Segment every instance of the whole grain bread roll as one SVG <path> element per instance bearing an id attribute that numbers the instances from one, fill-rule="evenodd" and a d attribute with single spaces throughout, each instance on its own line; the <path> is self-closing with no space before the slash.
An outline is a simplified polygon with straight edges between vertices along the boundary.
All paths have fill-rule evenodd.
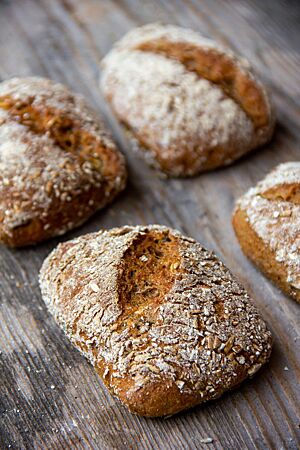
<path id="1" fill-rule="evenodd" d="M 125 186 L 126 174 L 124 159 L 95 113 L 91 111 L 81 96 L 72 93 L 64 86 L 47 79 L 32 77 L 28 78 L 14 78 L 0 83 L 0 241 L 10 246 L 22 246 L 36 243 L 56 235 L 60 235 L 84 222 L 96 211 L 103 207 L 115 197 Z"/>
<path id="2" fill-rule="evenodd" d="M 252 188 L 242 197 L 238 201 L 233 216 L 233 225 L 243 251 L 253 262 L 285 292 L 300 303 L 300 162 L 288 162 L 278 166 L 261 181 L 256 187 Z"/>
<path id="3" fill-rule="evenodd" d="M 170 415 L 203 402 L 219 397 L 222 393 L 237 386 L 246 378 L 253 375 L 269 358 L 271 350 L 271 335 L 248 295 L 222 263 L 193 239 L 185 237 L 177 231 L 158 225 L 117 228 L 86 235 L 59 245 L 44 262 L 40 274 L 40 284 L 43 298 L 49 310 L 71 341 L 92 363 L 108 388 L 132 412 L 151 417 Z"/>
<path id="4" fill-rule="evenodd" d="M 116 115 L 134 137 L 141 154 L 153 165 L 170 176 L 188 176 L 229 164 L 244 154 L 267 142 L 271 137 L 274 126 L 274 115 L 269 96 L 248 62 L 213 41 L 206 39 L 196 32 L 170 25 L 151 24 L 133 30 L 117 43 L 104 59 L 102 63 L 103 70 L 101 82 L 102 89 Z"/>

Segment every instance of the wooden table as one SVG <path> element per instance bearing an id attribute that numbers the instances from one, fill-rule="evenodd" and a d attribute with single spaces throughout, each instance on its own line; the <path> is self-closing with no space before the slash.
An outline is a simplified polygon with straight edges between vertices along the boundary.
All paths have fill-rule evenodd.
<path id="1" fill-rule="evenodd" d="M 279 292 L 243 255 L 232 230 L 231 217 L 234 200 L 280 162 L 299 159 L 300 41 L 300 1 L 247 0 L 160 1 L 64 0 L 0 0 L 0 77 L 40 75 L 62 82 L 85 95 L 95 109 L 102 112 L 128 159 L 130 175 L 128 188 L 113 205 L 98 214 L 83 227 L 65 236 L 61 240 L 102 228 L 132 224 L 161 223 L 180 229 L 217 253 L 249 290 L 274 334 L 275 342 L 271 361 L 255 378 L 218 400 L 165 420 L 151 420 L 131 415 L 117 401 L 109 395 L 91 366 L 69 343 L 45 309 L 38 287 L 38 271 L 44 258 L 59 240 L 53 240 L 35 248 L 16 250 L 1 248 L 0 355 L 0 448 L 27 449 L 228 449 L 297 449 L 300 441 L 299 336 L 299 305 Z M 230 167 L 187 180 L 163 180 L 130 151 L 129 143 L 105 105 L 97 86 L 99 74 L 98 62 L 121 36 L 134 26 L 158 20 L 191 27 L 230 46 L 250 59 L 270 87 L 278 110 L 278 123 L 275 136 L 271 144 Z"/>

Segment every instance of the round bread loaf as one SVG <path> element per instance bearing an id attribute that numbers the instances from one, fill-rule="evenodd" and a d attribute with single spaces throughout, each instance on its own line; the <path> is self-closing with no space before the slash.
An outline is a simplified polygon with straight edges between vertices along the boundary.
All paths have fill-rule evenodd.
<path id="1" fill-rule="evenodd" d="M 104 93 L 121 123 L 127 127 L 137 143 L 137 147 L 150 163 L 170 176 L 188 176 L 229 164 L 244 154 L 268 141 L 272 135 L 274 124 L 274 116 L 268 95 L 248 63 L 227 49 L 193 31 L 169 25 L 150 24 L 129 32 L 112 50 L 104 59 L 102 63 L 103 70 L 101 84 Z"/>
<path id="2" fill-rule="evenodd" d="M 126 174 L 124 159 L 96 115 L 89 108 L 81 96 L 72 94 L 65 86 L 46 79 L 31 77 L 33 78 L 16 78 L 0 83 L 0 241 L 10 246 L 21 246 L 33 244 L 56 235 L 60 235 L 84 222 L 96 211 L 103 207 L 115 197 L 125 186 Z"/>
<path id="3" fill-rule="evenodd" d="M 249 190 L 237 203 L 233 217 L 233 225 L 244 253 L 284 291 L 300 303 L 300 162 L 288 162 L 278 166 L 262 181 L 256 187 Z"/>
<path id="4" fill-rule="evenodd" d="M 133 412 L 146 416 L 161 416 L 168 415 L 218 397 L 227 390 L 235 387 L 248 377 L 253 375 L 269 358 L 271 349 L 271 334 L 245 291 L 237 282 L 226 267 L 216 257 L 191 238 L 185 237 L 178 232 L 162 226 L 153 225 L 120 228 L 89 234 L 59 245 L 44 262 L 40 274 L 40 285 L 44 301 L 58 323 L 73 343 L 92 363 L 108 388 Z"/>

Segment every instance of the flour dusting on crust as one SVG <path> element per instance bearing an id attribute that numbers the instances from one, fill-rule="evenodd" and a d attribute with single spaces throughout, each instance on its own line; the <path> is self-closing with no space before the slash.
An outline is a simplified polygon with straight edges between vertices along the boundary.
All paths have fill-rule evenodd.
<path id="1" fill-rule="evenodd" d="M 278 166 L 262 181 L 255 187 L 250 189 L 237 203 L 237 207 L 246 212 L 249 222 L 256 233 L 275 253 L 277 261 L 285 266 L 287 273 L 287 282 L 296 289 L 300 289 L 300 204 L 281 199 L 271 199 L 263 197 L 270 189 L 279 188 L 283 186 L 296 185 L 300 191 L 300 162 L 288 162 Z"/>
<path id="2" fill-rule="evenodd" d="M 271 335 L 245 291 L 236 281 L 225 266 L 212 254 L 195 241 L 163 226 L 153 225 L 149 226 L 125 227 L 86 235 L 58 246 L 45 261 L 40 273 L 40 284 L 43 297 L 50 311 L 72 341 L 96 367 L 104 360 L 106 367 L 104 377 L 109 376 L 111 390 L 118 394 L 123 379 L 130 391 L 137 391 L 152 383 L 162 380 L 174 382 L 182 393 L 198 395 L 203 401 L 216 397 L 243 379 L 254 374 L 268 358 L 271 350 Z M 178 241 L 181 259 L 180 266 L 181 273 L 157 310 L 156 319 L 150 322 L 141 316 L 143 323 L 136 327 L 134 318 L 129 322 L 122 318 L 122 307 L 119 297 L 118 278 L 123 269 L 124 254 L 141 237 L 154 232 L 165 233 Z"/>
<path id="3" fill-rule="evenodd" d="M 87 212 L 87 205 L 82 204 L 69 220 L 60 216 L 60 221 L 54 224 L 49 217 L 56 210 L 64 210 L 64 204 L 71 202 L 84 192 L 106 188 L 103 200 L 93 207 L 98 209 L 106 203 L 109 196 L 123 188 L 125 180 L 125 170 L 123 158 L 96 115 L 90 110 L 80 95 L 72 94 L 65 86 L 46 79 L 33 77 L 29 78 L 16 78 L 0 83 L 0 90 L 0 220 L 3 235 L 11 236 L 16 228 L 24 226 L 33 220 L 38 219 L 44 221 L 44 230 L 51 230 L 51 235 L 61 234 L 86 220 L 91 213 L 92 208 Z M 88 151 L 79 158 L 77 150 L 71 151 L 61 148 L 48 131 L 44 133 L 35 131 L 26 122 L 30 123 L 30 117 L 12 114 L 7 102 L 17 107 L 27 105 L 40 115 L 49 113 L 49 121 L 58 120 L 62 117 L 67 118 L 68 122 L 89 135 L 91 140 L 111 154 L 120 166 L 119 174 L 114 178 L 106 176 L 103 172 L 102 154 L 92 155 Z M 50 118 L 50 112 L 54 118 Z M 97 164 L 92 164 L 94 160 Z"/>
<path id="4" fill-rule="evenodd" d="M 162 170 L 172 176 L 189 176 L 205 170 L 229 164 L 243 154 L 260 145 L 271 137 L 273 126 L 273 111 L 267 94 L 250 67 L 244 60 L 236 56 L 232 52 L 192 31 L 169 25 L 150 24 L 133 30 L 120 40 L 102 61 L 103 71 L 101 81 L 101 86 L 114 111 L 123 124 L 127 125 L 139 142 L 141 154 L 147 158 L 150 152 Z M 264 105 L 268 117 L 266 126 L 257 127 L 250 116 L 233 97 L 229 96 L 220 83 L 215 83 L 193 71 L 188 69 L 180 60 L 168 56 L 168 49 L 164 54 L 141 47 L 162 38 L 171 46 L 177 43 L 184 45 L 193 44 L 195 48 L 206 49 L 211 55 L 217 72 L 218 55 L 226 56 L 233 66 L 232 71 L 243 73 L 249 84 L 239 91 L 250 97 L 252 89 L 252 110 L 255 96 L 254 91 L 260 92 L 260 100 Z M 242 77 L 234 82 L 242 84 Z M 225 61 L 222 67 L 226 69 Z"/>
<path id="5" fill-rule="evenodd" d="M 106 69 L 103 74 L 102 85 L 105 93 L 110 97 L 114 110 L 119 112 L 124 118 L 130 117 L 130 126 L 142 136 L 147 145 L 154 141 L 160 148 L 160 157 L 165 160 L 187 152 L 195 155 L 196 164 L 200 167 L 209 158 L 211 149 L 221 146 L 233 147 L 237 139 L 243 154 L 244 149 L 252 147 L 253 127 L 251 121 L 240 107 L 231 99 L 224 95 L 223 91 L 217 86 L 204 79 L 200 79 L 196 74 L 186 71 L 183 66 L 175 61 L 156 54 L 150 55 L 146 53 L 134 51 L 117 54 L 113 53 L 105 58 Z"/>

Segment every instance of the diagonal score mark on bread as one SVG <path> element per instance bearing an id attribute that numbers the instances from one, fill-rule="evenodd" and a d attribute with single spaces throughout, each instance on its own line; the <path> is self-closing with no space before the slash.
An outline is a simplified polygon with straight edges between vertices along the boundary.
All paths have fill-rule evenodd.
<path id="1" fill-rule="evenodd" d="M 149 309 L 149 319 L 151 319 L 151 314 L 155 313 L 162 302 L 165 296 L 170 290 L 179 274 L 181 272 L 180 267 L 181 259 L 176 239 L 167 233 L 152 232 L 144 236 L 139 236 L 125 253 L 123 263 L 124 269 L 119 280 L 121 304 L 123 309 L 122 318 L 130 316 L 133 314 L 138 318 L 139 315 L 145 313 L 145 309 Z"/>
<path id="2" fill-rule="evenodd" d="M 290 162 L 279 165 L 254 187 L 238 200 L 233 216 L 233 226 L 245 254 L 283 290 L 300 302 L 300 162 Z"/>
<path id="3" fill-rule="evenodd" d="M 124 160 L 103 124 L 80 95 L 71 93 L 66 86 L 38 77 L 14 78 L 0 83 L 0 241 L 8 245 L 16 247 L 34 244 L 53 236 L 60 235 L 84 222 L 95 212 L 106 205 L 125 187 L 126 171 Z"/>
<path id="4" fill-rule="evenodd" d="M 290 202 L 296 204 L 300 204 L 300 183 L 297 184 L 293 183 L 283 183 L 268 189 L 261 193 L 261 197 L 273 201 L 283 201 Z"/>
<path id="5" fill-rule="evenodd" d="M 191 30 L 170 25 L 150 24 L 132 30 L 121 39 L 103 59 L 102 64 L 101 87 L 105 96 L 122 125 L 126 126 L 134 136 L 141 154 L 150 165 L 157 167 L 169 176 L 190 176 L 231 163 L 246 153 L 266 143 L 272 136 L 275 118 L 272 103 L 266 90 L 255 74 L 249 63 L 229 50 Z"/>
<path id="6" fill-rule="evenodd" d="M 185 42 L 173 42 L 163 38 L 160 39 L 144 42 L 136 46 L 136 50 L 161 54 L 168 58 L 172 58 L 183 64 L 186 69 L 195 73 L 199 76 L 220 86 L 224 92 L 238 103 L 252 121 L 257 129 L 267 126 L 270 120 L 269 113 L 269 108 L 261 88 L 247 73 L 240 70 L 237 66 L 235 61 L 227 55 L 223 54 L 216 49 L 208 48 L 204 48 Z"/>
<path id="7" fill-rule="evenodd" d="M 7 116 L 2 123 L 14 121 L 28 128 L 33 134 L 40 135 L 46 134 L 60 149 L 77 155 L 81 163 L 88 161 L 91 165 L 91 170 L 95 170 L 95 176 L 101 181 L 101 169 L 106 170 L 105 175 L 109 175 L 108 170 L 109 169 L 108 158 L 112 156 L 105 154 L 105 146 L 97 138 L 82 127 L 79 121 L 75 121 L 67 113 L 48 107 L 43 109 L 34 106 L 35 97 L 30 97 L 23 101 L 17 100 L 9 96 L 0 96 L 0 108 L 7 111 Z M 103 158 L 106 164 L 101 163 Z"/>
<path id="8" fill-rule="evenodd" d="M 108 388 L 133 412 L 148 416 L 161 416 L 171 414 L 219 396 L 259 370 L 269 357 L 271 349 L 271 335 L 246 293 L 217 258 L 193 240 L 164 226 L 148 226 L 126 227 L 90 234 L 59 245 L 44 262 L 40 275 L 40 284 L 44 300 L 56 320 L 74 344 L 92 363 Z"/>

